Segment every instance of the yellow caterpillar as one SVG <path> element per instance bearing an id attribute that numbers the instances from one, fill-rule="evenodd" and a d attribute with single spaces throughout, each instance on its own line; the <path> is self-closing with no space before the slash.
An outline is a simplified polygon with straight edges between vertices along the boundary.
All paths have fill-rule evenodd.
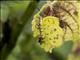
<path id="1" fill-rule="evenodd" d="M 39 42 L 41 47 L 44 48 L 45 51 L 48 52 L 52 52 L 52 50 L 53 48 L 61 46 L 64 42 L 65 41 L 66 41 L 70 40 L 74 42 L 79 40 L 80 39 L 79 34 L 80 25 L 79 24 L 80 20 L 79 19 L 77 20 L 78 15 L 79 15 L 76 7 L 73 2 L 64 2 L 64 1 L 62 2 L 58 1 L 60 2 L 56 1 L 58 2 L 50 2 L 51 4 L 50 6 L 48 3 L 43 6 L 40 11 L 36 14 L 35 14 L 34 18 L 32 22 L 32 29 L 34 37 L 37 37 L 38 38 L 38 42 Z"/>

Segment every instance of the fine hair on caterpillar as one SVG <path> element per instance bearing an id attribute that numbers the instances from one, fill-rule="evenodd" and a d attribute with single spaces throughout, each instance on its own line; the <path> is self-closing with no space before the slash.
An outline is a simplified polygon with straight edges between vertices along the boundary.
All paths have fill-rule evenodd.
<path id="1" fill-rule="evenodd" d="M 45 49 L 46 53 L 47 51 L 51 52 L 53 50 L 51 49 L 62 45 L 63 42 L 65 41 L 74 40 L 72 39 L 77 40 L 75 36 L 75 35 L 78 36 L 78 31 L 79 33 L 78 29 L 79 31 L 79 26 L 76 18 L 77 16 L 77 12 L 79 11 L 76 10 L 76 6 L 71 2 L 67 2 L 61 1 L 63 2 L 57 1 L 52 1 L 48 3 L 43 6 L 38 13 L 34 16 L 34 20 L 32 22 L 32 30 L 34 33 L 34 37 L 37 37 L 38 38 L 38 42 L 39 42 L 41 47 Z"/>

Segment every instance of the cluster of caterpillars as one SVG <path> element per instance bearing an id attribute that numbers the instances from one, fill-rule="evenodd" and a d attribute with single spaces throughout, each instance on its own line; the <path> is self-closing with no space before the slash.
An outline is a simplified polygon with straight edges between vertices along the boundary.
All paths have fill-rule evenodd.
<path id="1" fill-rule="evenodd" d="M 59 22 L 60 24 L 59 25 L 65 32 L 63 39 L 64 41 L 65 37 L 65 36 L 67 28 L 71 30 L 72 33 L 77 32 L 78 34 L 78 31 L 74 31 L 79 29 L 77 28 L 79 28 L 76 20 L 74 16 L 77 16 L 77 12 L 78 14 L 76 7 L 73 2 L 66 2 L 62 1 L 64 2 L 60 1 L 62 2 L 58 1 L 56 3 L 55 1 L 54 5 L 52 1 L 51 4 L 47 6 L 47 8 L 42 11 L 44 12 L 40 13 L 41 18 L 43 18 L 49 16 L 53 16 L 59 18 Z M 39 28 L 40 34 L 39 38 L 39 42 L 42 43 L 43 37 L 42 38 L 41 33 L 40 22 L 38 26 Z M 39 20 L 40 20 L 40 19 L 39 18 Z"/>

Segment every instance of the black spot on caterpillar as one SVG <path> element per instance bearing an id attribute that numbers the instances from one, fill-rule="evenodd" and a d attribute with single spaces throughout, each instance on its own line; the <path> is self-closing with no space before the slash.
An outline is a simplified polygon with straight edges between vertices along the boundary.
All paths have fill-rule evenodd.
<path id="1" fill-rule="evenodd" d="M 40 39 L 38 41 L 41 45 L 43 41 L 42 42 L 43 39 L 41 35 L 38 39 Z"/>
<path id="2" fill-rule="evenodd" d="M 59 25 L 61 28 L 65 28 L 66 24 L 64 23 L 67 23 L 61 20 L 59 20 Z"/>

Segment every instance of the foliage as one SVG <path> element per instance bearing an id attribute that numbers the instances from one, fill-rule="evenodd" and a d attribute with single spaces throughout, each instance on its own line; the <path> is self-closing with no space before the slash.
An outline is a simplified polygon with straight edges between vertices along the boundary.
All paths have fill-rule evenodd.
<path id="1" fill-rule="evenodd" d="M 55 36 L 58 35 L 55 33 L 60 32 L 60 33 L 57 34 L 61 34 L 65 33 L 62 31 L 64 30 L 65 32 L 65 29 L 59 26 L 60 22 L 58 17 L 57 16 L 56 18 L 57 12 L 53 18 L 52 15 L 53 17 L 52 13 L 51 16 L 46 16 L 47 12 L 42 12 L 46 10 L 44 9 L 47 9 L 47 6 L 50 6 L 51 8 L 50 4 L 51 2 L 47 1 L 50 3 L 46 4 L 46 1 L 35 1 L 29 0 L 31 1 L 1 1 L 0 4 L 1 2 L 0 14 L 1 12 L 0 21 L 0 42 L 3 40 L 1 40 L 4 36 L 3 31 L 3 27 L 4 23 L 8 21 L 9 19 L 9 24 L 11 27 L 12 28 L 11 39 L 10 38 L 8 45 L 7 43 L 3 46 L 2 51 L 0 48 L 0 60 L 60 60 L 75 59 L 73 58 L 80 57 L 78 56 L 80 55 L 76 55 L 76 57 L 75 56 L 75 54 L 73 53 L 76 49 L 75 44 L 77 47 L 77 42 L 79 42 L 80 40 L 78 36 L 78 34 L 74 33 L 74 36 L 75 40 L 70 40 L 74 38 L 70 37 L 72 36 L 72 33 L 67 35 L 66 37 L 67 37 L 68 37 L 66 41 L 66 38 L 65 39 L 64 44 L 62 39 L 60 36 L 59 40 L 61 38 L 60 42 L 56 40 L 57 41 L 53 40 L 53 39 L 52 35 L 53 36 L 54 34 Z M 77 5 L 77 10 L 79 11 L 78 16 L 74 16 L 76 19 L 79 26 L 79 30 L 74 29 L 73 26 L 77 26 L 69 14 L 67 12 L 63 11 L 62 10 L 63 14 L 63 15 L 67 15 L 69 17 L 66 17 L 68 22 L 70 19 L 68 18 L 71 18 L 71 22 L 72 20 L 74 23 L 72 27 L 71 24 L 70 27 L 72 28 L 73 32 L 78 31 L 80 34 L 80 3 L 74 5 Z M 37 42 L 39 42 L 38 39 L 40 33 L 39 30 L 34 27 L 37 26 L 37 28 L 39 27 L 35 24 L 39 24 L 39 19 L 39 17 L 43 17 L 40 19 L 42 20 L 41 23 L 40 21 L 42 29 L 41 27 L 41 29 L 45 32 L 41 32 L 44 33 L 41 35 L 46 36 L 47 36 L 47 37 L 44 37 L 43 41 L 42 39 L 43 45 L 41 45 Z M 54 28 L 55 27 L 57 31 L 54 33 L 51 32 L 52 28 Z M 66 30 L 69 32 L 71 32 L 69 28 Z M 52 12 L 47 10 L 49 14 Z M 55 41 L 57 43 L 52 43 L 52 41 Z M 58 46 L 54 48 L 52 45 Z M 61 1 L 63 6 L 64 2 Z M 57 9 L 56 8 L 54 9 L 59 11 L 58 12 L 60 11 Z M 48 34 L 48 36 L 46 35 L 46 31 Z M 48 53 L 48 50 L 49 52 L 53 52 L 52 53 Z M 31 24 L 33 20 L 33 22 L 35 23 Z M 45 30 L 44 28 L 49 28 Z M 33 29 L 34 32 L 32 32 L 32 29 Z M 49 38 L 51 38 L 51 42 L 50 40 Z M 36 36 L 36 38 L 33 37 Z M 57 44 L 60 43 L 60 45 Z M 48 44 L 49 46 L 49 47 L 47 46 Z M 55 22 L 54 24 L 52 23 Z M 49 44 L 47 43 L 50 42 Z M 79 60 L 80 58 L 78 58 L 78 59 Z M 56 4 L 55 6 L 57 6 Z M 57 8 L 59 8 L 58 6 Z M 31 28 L 32 26 L 33 28 Z M 76 44 L 75 42 L 76 40 Z M 45 41 L 45 45 L 44 43 Z M 45 52 L 46 50 L 47 52 Z M 48 20 L 49 19 L 51 20 Z M 52 24 L 52 27 L 51 26 Z M 72 49 L 73 48 L 75 49 Z M 45 48 L 45 51 L 44 50 Z"/>

